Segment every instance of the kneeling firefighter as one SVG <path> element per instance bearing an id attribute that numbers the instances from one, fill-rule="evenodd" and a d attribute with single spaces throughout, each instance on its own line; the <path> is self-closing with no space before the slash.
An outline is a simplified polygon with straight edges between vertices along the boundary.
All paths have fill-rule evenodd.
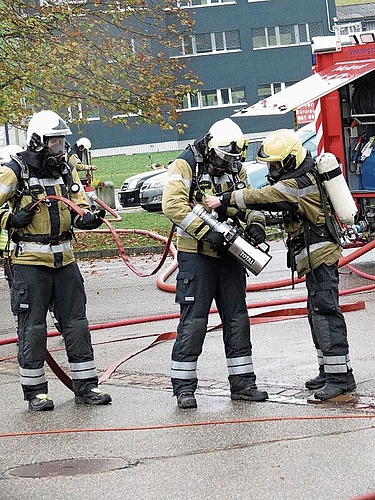
<path id="1" fill-rule="evenodd" d="M 247 174 L 240 161 L 244 146 L 244 136 L 239 126 L 228 118 L 214 123 L 207 134 L 187 147 L 168 168 L 168 179 L 163 192 L 163 212 L 177 227 L 178 272 L 176 290 L 176 300 L 180 305 L 181 315 L 177 330 L 177 338 L 172 350 L 171 377 L 174 395 L 180 408 L 195 408 L 197 404 L 194 393 L 197 387 L 197 362 L 204 343 L 211 304 L 215 300 L 223 324 L 223 336 L 232 400 L 264 401 L 268 396 L 267 392 L 258 390 L 253 366 L 249 319 L 246 304 L 246 274 L 243 266 L 227 251 L 223 234 L 213 229 L 192 209 L 200 204 L 210 211 L 205 203 L 205 195 L 229 193 L 247 185 Z M 256 211 L 221 208 L 218 212 L 218 220 L 222 222 L 231 219 L 240 225 L 240 217 L 245 222 L 247 235 L 258 245 L 265 240 L 265 219 L 262 213 Z"/>
<path id="2" fill-rule="evenodd" d="M 263 142 L 257 156 L 258 161 L 267 162 L 270 185 L 257 190 L 251 187 L 231 193 L 225 193 L 218 197 L 207 197 L 206 202 L 211 208 L 226 207 L 251 208 L 261 210 L 282 211 L 284 227 L 288 235 L 288 264 L 292 269 L 296 268 L 299 277 L 306 275 L 308 319 L 319 363 L 319 375 L 307 381 L 305 385 L 308 389 L 317 390 L 313 396 L 319 400 L 330 400 L 355 390 L 356 386 L 350 363 L 346 323 L 339 306 L 339 285 L 338 262 L 342 250 L 340 236 L 324 192 L 315 161 L 303 146 L 295 133 L 284 128 L 269 134 Z M 348 206 L 352 205 L 348 199 Z"/>
<path id="3" fill-rule="evenodd" d="M 67 165 L 66 136 L 72 134 L 64 120 L 52 111 L 46 110 L 36 114 L 31 118 L 27 132 L 27 149 L 11 157 L 11 161 L 0 167 L 0 206 L 8 202 L 10 209 L 0 210 L 0 228 L 9 231 L 13 244 L 7 260 L 7 271 L 11 286 L 11 304 L 13 313 L 16 317 L 19 338 L 18 353 L 21 385 L 30 410 L 37 411 L 53 410 L 54 403 L 48 396 L 48 385 L 44 369 L 47 335 L 46 315 L 51 304 L 63 337 L 70 366 L 76 403 L 99 405 L 112 402 L 110 395 L 98 389 L 98 379 L 88 323 L 86 316 L 86 297 L 82 277 L 74 257 L 71 241 L 73 226 L 79 229 L 95 229 L 101 225 L 105 212 L 94 213 L 88 210 L 85 194 L 76 171 Z M 63 202 L 48 198 L 48 196 L 59 196 L 72 201 L 84 211 L 82 217 Z"/>

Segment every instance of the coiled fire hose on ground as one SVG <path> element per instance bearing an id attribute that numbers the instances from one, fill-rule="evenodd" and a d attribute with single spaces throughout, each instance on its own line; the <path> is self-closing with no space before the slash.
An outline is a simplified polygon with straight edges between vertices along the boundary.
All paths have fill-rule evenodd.
<path id="1" fill-rule="evenodd" d="M 174 258 L 173 262 L 164 273 L 161 273 L 157 280 L 157 286 L 162 290 L 175 293 L 175 285 L 170 285 L 165 282 L 177 267 L 176 250 L 172 242 L 174 231 L 172 226 L 168 239 L 150 231 L 142 230 L 128 230 L 114 229 L 109 220 L 103 217 L 102 221 L 106 224 L 116 243 L 120 256 L 124 262 L 137 276 L 144 277 L 154 275 L 162 266 L 170 252 Z M 119 232 L 142 234 L 149 236 L 165 243 L 165 248 L 161 260 L 157 266 L 151 273 L 145 274 L 138 271 L 129 261 L 118 234 Z M 259 314 L 250 318 L 252 324 L 269 321 L 275 321 L 299 316 L 306 315 L 306 307 L 300 308 L 278 310 Z M 177 332 L 167 332 L 160 335 L 144 348 L 134 353 L 129 354 L 112 364 L 100 378 L 100 382 L 107 380 L 120 365 L 129 359 L 161 342 L 174 339 Z M 179 314 L 169 314 L 114 322 L 90 326 L 90 331 L 134 324 L 178 318 Z M 46 361 L 54 373 L 68 388 L 72 389 L 72 381 L 56 362 L 47 349 L 46 354 Z M 252 284 L 247 286 L 246 291 L 255 291 L 285 287 L 291 284 L 292 280 L 288 279 L 273 282 Z M 247 305 L 247 309 L 285 305 L 306 301 L 306 297 L 298 297 L 291 299 L 279 300 Z M 33 208 L 40 203 L 53 201 L 65 203 L 79 215 L 83 215 L 84 211 L 70 200 L 59 196 L 52 195 L 36 201 Z M 340 260 L 339 267 L 346 265 L 375 247 L 375 241 L 373 241 Z M 375 289 L 375 284 L 365 286 L 354 288 L 350 290 L 341 291 L 339 295 L 347 295 Z M 364 308 L 364 301 L 343 305 L 342 310 L 346 312 Z M 17 342 L 17 338 L 0 340 L 0 345 L 8 344 Z M 101 200 L 96 199 L 97 203 L 107 210 L 111 210 Z M 111 211 L 115 221 L 122 220 L 115 211 Z M 48 332 L 48 337 L 60 335 L 58 331 Z M 375 280 L 375 276 L 364 275 L 365 278 Z M 210 314 L 218 313 L 217 309 L 211 309 Z M 222 325 L 215 325 L 211 330 L 218 329 Z M 298 279 L 294 283 L 301 283 L 305 279 Z M 354 267 L 350 266 L 351 271 L 356 272 Z M 106 230 L 95 230 L 95 232 L 103 232 Z"/>

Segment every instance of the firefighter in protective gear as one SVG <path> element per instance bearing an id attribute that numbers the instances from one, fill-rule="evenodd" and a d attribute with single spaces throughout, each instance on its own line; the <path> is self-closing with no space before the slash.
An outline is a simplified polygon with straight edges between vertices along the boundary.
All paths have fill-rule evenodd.
<path id="1" fill-rule="evenodd" d="M 0 151 L 0 165 L 6 164 L 11 160 L 11 155 L 14 155 L 21 151 L 22 151 L 22 147 L 18 145 L 8 145 L 3 147 Z M 8 242 L 8 231 L 0 229 L 0 256 L 3 257 L 3 253 L 7 246 Z M 0 207 L 0 211 L 3 208 L 7 208 L 7 205 L 4 205 L 4 207 Z"/>
<path id="2" fill-rule="evenodd" d="M 232 399 L 255 401 L 264 401 L 268 396 L 267 392 L 258 390 L 253 367 L 249 320 L 246 305 L 246 277 L 244 267 L 226 251 L 222 234 L 210 229 L 208 225 L 191 210 L 198 203 L 205 205 L 204 198 L 206 194 L 219 194 L 232 191 L 247 185 L 247 174 L 239 160 L 243 151 L 244 137 L 240 127 L 228 118 L 214 123 L 207 134 L 187 147 L 169 167 L 167 183 L 164 188 L 162 204 L 164 213 L 177 227 L 177 244 L 179 269 L 177 277 L 176 302 L 180 304 L 181 315 L 177 330 L 178 334 L 172 351 L 171 372 L 173 391 L 180 408 L 195 408 L 197 404 L 194 393 L 197 387 L 197 361 L 202 349 L 206 333 L 209 312 L 214 298 L 223 324 L 223 337 Z M 265 240 L 264 217 L 262 213 L 248 210 L 243 212 L 236 209 L 218 211 L 218 219 L 223 222 L 230 218 L 240 224 L 240 217 L 247 225 L 248 234 L 258 244 Z"/>
<path id="3" fill-rule="evenodd" d="M 53 410 L 54 403 L 48 396 L 48 385 L 44 369 L 47 333 L 46 315 L 50 304 L 53 304 L 54 314 L 61 328 L 70 366 L 76 403 L 105 404 L 112 402 L 110 395 L 98 389 L 98 381 L 86 312 L 86 297 L 82 277 L 74 257 L 71 241 L 72 237 L 72 226 L 82 229 L 93 229 L 101 226 L 104 213 L 89 212 L 84 191 L 76 171 L 67 165 L 66 136 L 72 134 L 65 121 L 53 111 L 46 110 L 38 113 L 31 118 L 27 132 L 27 149 L 11 157 L 11 161 L 0 168 L 0 206 L 8 202 L 10 209 L 0 210 L 0 228 L 9 230 L 13 244 L 8 259 L 8 272 L 11 277 L 11 304 L 13 313 L 17 318 L 17 327 L 19 340 L 18 351 L 21 385 L 30 410 L 39 411 Z M 85 211 L 83 216 L 76 213 L 62 201 L 52 200 L 37 202 L 53 195 L 69 199 Z"/>
<path id="4" fill-rule="evenodd" d="M 252 208 L 261 210 L 282 211 L 284 226 L 288 236 L 288 264 L 292 269 L 296 268 L 299 277 L 306 275 L 308 318 L 318 359 L 319 369 L 318 376 L 307 381 L 306 388 L 316 391 L 314 397 L 319 400 L 331 400 L 355 390 L 356 386 L 350 362 L 346 323 L 339 306 L 339 291 L 338 262 L 342 248 L 334 228 L 333 216 L 328 211 L 324 202 L 324 193 L 320 190 L 315 161 L 302 145 L 297 135 L 292 131 L 281 129 L 268 135 L 262 144 L 257 156 L 258 161 L 267 162 L 268 166 L 270 185 L 257 189 L 250 187 L 231 194 L 224 194 L 218 198 L 210 197 L 205 200 L 211 208 L 224 207 Z"/>
<path id="5" fill-rule="evenodd" d="M 91 164 L 91 142 L 87 137 L 82 137 L 73 144 L 73 146 L 69 147 L 68 154 L 68 162 L 70 166 L 78 171 L 83 171 L 87 174 L 91 174 L 89 173 L 97 170 L 97 167 Z M 84 186 L 87 182 L 87 178 L 81 179 L 81 181 Z"/>

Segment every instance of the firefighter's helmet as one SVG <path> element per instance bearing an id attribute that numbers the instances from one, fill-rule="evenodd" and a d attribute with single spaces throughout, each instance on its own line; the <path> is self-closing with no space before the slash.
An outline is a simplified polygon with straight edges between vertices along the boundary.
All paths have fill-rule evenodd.
<path id="1" fill-rule="evenodd" d="M 81 150 L 90 150 L 91 146 L 91 141 L 87 138 L 85 137 L 83 137 L 78 140 L 77 140 L 76 144 L 80 151 Z"/>
<path id="2" fill-rule="evenodd" d="M 35 150 L 42 149 L 45 144 L 48 137 L 64 137 L 72 134 L 71 130 L 63 119 L 56 113 L 50 110 L 44 110 L 37 113 L 31 118 L 27 131 L 26 145 Z"/>
<path id="3" fill-rule="evenodd" d="M 244 136 L 240 127 L 229 118 L 225 118 L 214 123 L 211 127 L 207 135 L 207 145 L 209 153 L 214 151 L 219 158 L 229 163 L 235 160 L 239 160 L 244 146 Z"/>
<path id="4" fill-rule="evenodd" d="M 279 162 L 281 166 L 280 172 L 286 172 L 298 168 L 305 158 L 307 153 L 299 138 L 293 131 L 286 129 L 280 129 L 269 134 L 264 140 L 257 154 L 257 161 L 270 163 Z"/>

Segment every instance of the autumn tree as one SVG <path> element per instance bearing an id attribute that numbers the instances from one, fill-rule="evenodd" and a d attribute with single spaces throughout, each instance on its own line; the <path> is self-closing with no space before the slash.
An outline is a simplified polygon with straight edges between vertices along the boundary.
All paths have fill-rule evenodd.
<path id="1" fill-rule="evenodd" d="M 0 124 L 20 125 L 34 112 L 44 109 L 52 109 L 76 123 L 85 122 L 93 110 L 100 110 L 101 119 L 113 123 L 133 124 L 142 122 L 158 124 L 163 129 L 177 128 L 182 131 L 183 125 L 178 123 L 176 110 L 180 107 L 182 95 L 195 90 L 199 82 L 180 59 L 167 57 L 169 48 L 181 42 L 182 37 L 191 29 L 192 23 L 184 10 L 178 8 L 167 0 L 138 0 L 120 1 L 60 0 L 36 2 L 24 0 L 0 0 Z"/>

